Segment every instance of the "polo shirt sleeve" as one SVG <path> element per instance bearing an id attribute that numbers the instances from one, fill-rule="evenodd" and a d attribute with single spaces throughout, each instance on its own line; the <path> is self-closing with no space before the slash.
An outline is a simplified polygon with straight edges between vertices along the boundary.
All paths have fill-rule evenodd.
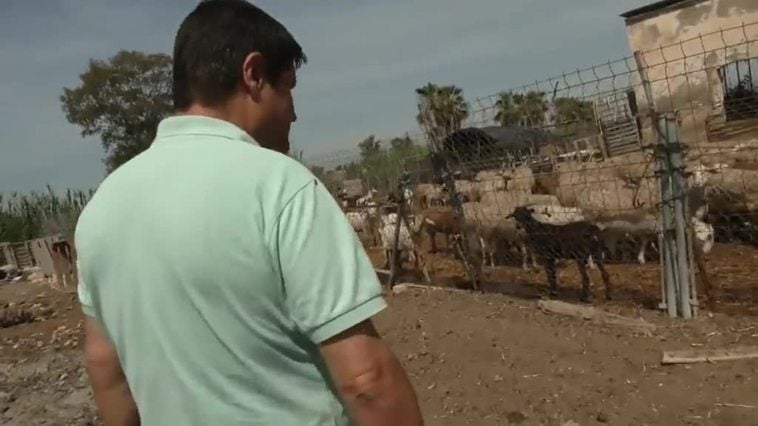
<path id="1" fill-rule="evenodd" d="M 94 317 L 94 310 L 91 292 L 85 281 L 84 281 L 82 277 L 81 268 L 79 268 L 79 263 L 77 260 L 77 267 L 79 271 L 79 281 L 77 285 L 77 293 L 79 302 L 83 313 L 87 316 Z"/>
<path id="2" fill-rule="evenodd" d="M 278 259 L 283 281 L 285 304 L 290 317 L 299 328 L 317 344 L 375 315 L 387 306 L 381 292 L 381 286 L 370 260 L 355 232 L 335 200 L 321 182 L 315 179 L 302 188 L 289 200 L 279 216 L 271 237 L 271 243 Z"/>

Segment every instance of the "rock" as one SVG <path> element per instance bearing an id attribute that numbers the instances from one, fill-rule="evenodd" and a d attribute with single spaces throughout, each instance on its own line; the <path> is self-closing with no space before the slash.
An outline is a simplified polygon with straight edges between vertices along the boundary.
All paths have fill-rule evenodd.
<path id="1" fill-rule="evenodd" d="M 407 285 L 403 284 L 398 284 L 394 286 L 393 285 L 392 292 L 393 294 L 398 295 L 407 292 L 409 289 Z"/>
<path id="2" fill-rule="evenodd" d="M 30 310 L 22 309 L 9 308 L 0 310 L 0 328 L 4 328 L 9 327 L 16 325 L 30 322 L 34 321 L 35 316 Z"/>
<path id="3" fill-rule="evenodd" d="M 526 415 L 520 412 L 516 411 L 510 411 L 506 416 L 506 418 L 510 424 L 520 424 L 526 421 L 527 417 Z"/>
<path id="4" fill-rule="evenodd" d="M 603 412 L 599 412 L 596 417 L 596 420 L 601 423 L 608 423 L 609 421 L 608 416 Z"/>
<path id="5" fill-rule="evenodd" d="M 27 276 L 27 281 L 34 283 L 45 281 L 47 279 L 44 274 L 45 273 L 39 272 L 33 272 Z"/>

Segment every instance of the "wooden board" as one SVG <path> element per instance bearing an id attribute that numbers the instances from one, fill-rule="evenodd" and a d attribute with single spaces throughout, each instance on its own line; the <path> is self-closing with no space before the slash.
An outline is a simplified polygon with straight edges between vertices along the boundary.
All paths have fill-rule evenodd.
<path id="1" fill-rule="evenodd" d="M 665 365 L 674 364 L 682 364 L 706 362 L 728 361 L 746 359 L 758 359 L 758 346 L 748 346 L 729 349 L 715 349 L 668 351 L 663 352 L 662 361 L 661 363 Z"/>
<path id="2" fill-rule="evenodd" d="M 537 305 L 542 311 L 579 318 L 601 324 L 617 325 L 635 330 L 649 335 L 655 331 L 656 326 L 640 318 L 631 318 L 603 311 L 591 306 L 578 305 L 555 300 L 540 300 Z"/>

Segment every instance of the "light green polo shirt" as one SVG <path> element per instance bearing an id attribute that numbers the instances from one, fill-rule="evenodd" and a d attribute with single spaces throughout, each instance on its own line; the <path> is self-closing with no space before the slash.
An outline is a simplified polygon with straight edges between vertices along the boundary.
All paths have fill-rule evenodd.
<path id="1" fill-rule="evenodd" d="M 333 197 L 308 169 L 287 156 L 262 148 L 241 129 L 227 122 L 200 116 L 174 116 L 161 121 L 153 146 L 107 176 L 79 218 L 75 239 L 80 269 L 79 297 L 84 313 L 98 320 L 116 347 L 145 426 L 192 425 L 345 425 L 349 421 L 319 357 L 318 343 L 378 313 L 386 307 L 375 272 L 357 236 Z"/>

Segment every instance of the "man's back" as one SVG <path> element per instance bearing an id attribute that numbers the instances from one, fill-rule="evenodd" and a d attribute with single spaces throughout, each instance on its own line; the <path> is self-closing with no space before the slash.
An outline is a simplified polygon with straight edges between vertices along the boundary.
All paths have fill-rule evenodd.
<path id="1" fill-rule="evenodd" d="M 385 308 L 373 269 L 344 217 L 335 214 L 339 209 L 326 190 L 303 166 L 286 156 L 259 147 L 241 130 L 227 122 L 198 116 L 181 116 L 165 119 L 151 148 L 112 174 L 101 186 L 79 220 L 76 242 L 81 270 L 80 298 L 86 314 L 96 317 L 117 349 L 144 424 L 296 424 L 300 425 L 345 424 L 347 419 L 318 356 L 317 343 Z M 334 256 L 350 265 L 347 271 L 334 268 Z"/>

